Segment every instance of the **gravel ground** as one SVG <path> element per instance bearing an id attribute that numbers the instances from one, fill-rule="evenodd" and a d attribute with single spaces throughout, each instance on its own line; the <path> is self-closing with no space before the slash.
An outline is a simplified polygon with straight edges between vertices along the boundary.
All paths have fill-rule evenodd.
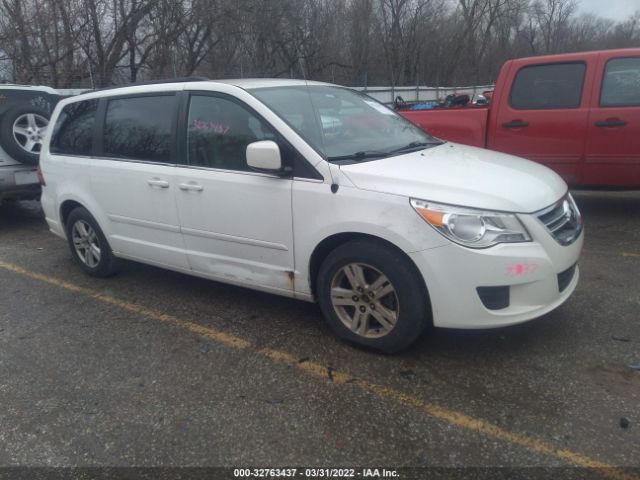
<path id="1" fill-rule="evenodd" d="M 640 470 L 640 369 L 640 328 L 640 192 L 578 192 L 575 197 L 587 222 L 579 288 L 566 304 L 542 318 L 516 327 L 484 331 L 432 330 L 408 351 L 391 357 L 362 350 L 340 343 L 323 323 L 318 306 L 131 263 L 115 278 L 89 279 L 73 264 L 65 242 L 48 232 L 38 202 L 0 205 L 0 466 L 165 466 L 482 467 L 525 467 L 610 466 L 623 469 L 595 472 L 611 478 L 639 478 Z"/>

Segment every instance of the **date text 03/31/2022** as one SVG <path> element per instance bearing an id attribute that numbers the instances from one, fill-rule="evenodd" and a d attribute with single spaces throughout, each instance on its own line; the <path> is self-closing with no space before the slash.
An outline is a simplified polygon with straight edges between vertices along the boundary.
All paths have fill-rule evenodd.
<path id="1" fill-rule="evenodd" d="M 347 468 L 236 468 L 233 472 L 234 478 L 276 478 L 274 477 L 304 478 L 397 478 L 398 474 L 396 470 L 392 469 L 378 468 L 363 468 L 359 469 Z"/>

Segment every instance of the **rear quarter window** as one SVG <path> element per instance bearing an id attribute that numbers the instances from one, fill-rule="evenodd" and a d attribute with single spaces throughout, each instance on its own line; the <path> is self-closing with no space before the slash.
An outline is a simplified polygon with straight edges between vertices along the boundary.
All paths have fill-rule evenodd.
<path id="1" fill-rule="evenodd" d="M 509 99 L 510 106 L 515 109 L 553 109 L 576 108 L 580 105 L 586 67 L 584 63 L 559 63 L 555 64 L 535 65 L 522 67 L 517 73 L 513 83 Z"/>
<path id="2" fill-rule="evenodd" d="M 604 107 L 627 106 L 640 106 L 640 58 L 615 58 L 608 61 L 604 70 L 600 102 L 600 106 Z"/>
<path id="3" fill-rule="evenodd" d="M 91 155 L 93 142 L 93 130 L 98 102 L 98 100 L 87 100 L 73 103 L 65 106 L 59 116 L 55 124 L 50 145 L 50 152 L 54 154 L 87 155 Z"/>

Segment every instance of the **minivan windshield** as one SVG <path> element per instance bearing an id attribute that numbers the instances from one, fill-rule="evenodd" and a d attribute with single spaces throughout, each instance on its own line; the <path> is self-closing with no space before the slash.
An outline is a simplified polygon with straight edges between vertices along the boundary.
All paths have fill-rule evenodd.
<path id="1" fill-rule="evenodd" d="M 317 85 L 301 85 L 250 89 L 251 93 L 283 119 L 313 147 L 330 161 L 345 163 L 357 162 L 398 155 L 427 148 L 441 143 L 393 111 L 377 101 L 359 92 L 344 87 Z"/>

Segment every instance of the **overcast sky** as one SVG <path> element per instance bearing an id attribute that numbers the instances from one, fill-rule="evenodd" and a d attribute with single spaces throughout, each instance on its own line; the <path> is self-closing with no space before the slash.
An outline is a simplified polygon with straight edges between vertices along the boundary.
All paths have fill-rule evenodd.
<path id="1" fill-rule="evenodd" d="M 626 19 L 633 14 L 636 10 L 640 10 L 640 0 L 578 0 L 578 13 L 591 13 L 618 21 Z"/>

